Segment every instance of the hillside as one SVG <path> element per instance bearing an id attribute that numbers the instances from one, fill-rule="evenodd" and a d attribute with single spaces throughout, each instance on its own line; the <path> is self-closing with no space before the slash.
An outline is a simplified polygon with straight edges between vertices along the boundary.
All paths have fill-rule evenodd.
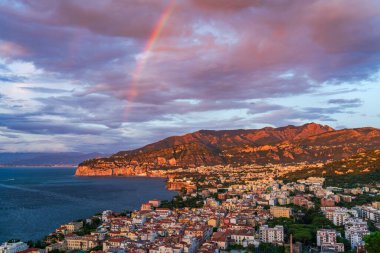
<path id="1" fill-rule="evenodd" d="M 377 184 L 380 180 L 380 150 L 371 150 L 356 154 L 350 157 L 341 159 L 341 160 L 328 163 L 321 168 L 306 168 L 306 169 L 290 173 L 285 176 L 286 179 L 293 181 L 315 176 L 318 177 L 326 177 L 326 186 L 353 187 L 362 184 Z"/>
<path id="2" fill-rule="evenodd" d="M 344 158 L 366 150 L 380 148 L 380 130 L 375 128 L 364 128 L 335 130 L 330 127 L 312 123 L 299 126 L 289 126 L 277 128 L 266 127 L 262 129 L 244 130 L 225 130 L 219 131 L 203 130 L 181 136 L 173 136 L 135 150 L 119 152 L 107 158 L 95 159 L 84 161 L 78 166 L 77 175 L 132 175 L 146 173 L 155 168 L 176 167 L 191 167 L 205 165 L 227 164 L 238 165 L 254 163 L 260 164 L 271 163 L 287 163 L 307 161 L 312 162 L 324 162 Z"/>

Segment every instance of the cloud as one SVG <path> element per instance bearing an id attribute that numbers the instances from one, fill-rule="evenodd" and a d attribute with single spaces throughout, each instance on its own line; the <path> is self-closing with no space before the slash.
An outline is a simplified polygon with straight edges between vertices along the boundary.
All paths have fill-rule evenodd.
<path id="1" fill-rule="evenodd" d="M 20 87 L 23 89 L 32 91 L 40 93 L 43 93 L 56 94 L 71 92 L 69 90 L 61 89 L 50 88 L 42 87 Z"/>
<path id="2" fill-rule="evenodd" d="M 11 83 L 22 82 L 26 79 L 24 77 L 12 75 L 0 75 L 0 82 Z"/>
<path id="3" fill-rule="evenodd" d="M 92 145 L 96 148 L 132 146 L 167 135 L 204 128 L 254 127 L 263 124 L 279 126 L 310 121 L 335 122 L 340 114 L 353 114 L 362 109 L 364 98 L 339 98 L 346 93 L 355 96 L 365 89 L 357 85 L 369 80 L 379 72 L 380 52 L 380 30 L 380 2 L 373 0 L 301 1 L 247 0 L 127 1 L 93 1 L 89 3 L 70 0 L 44 0 L 39 1 L 8 1 L 0 3 L 0 84 L 8 87 L 1 92 L 8 95 L 0 110 L 1 124 L 5 129 L 31 135 L 55 135 L 54 140 L 66 142 L 61 148 L 76 148 L 67 142 L 77 138 L 84 141 L 80 146 Z M 169 5 L 175 1 L 174 10 L 163 27 L 157 27 L 158 21 Z M 111 141 L 106 144 L 81 135 L 97 136 Z M 317 104 L 307 100 L 311 96 L 324 98 Z M 303 97 L 297 105 L 291 101 L 293 97 Z M 150 51 L 144 50 L 150 38 L 152 47 Z M 155 27 L 160 36 L 153 38 Z M 141 71 L 135 71 L 141 65 Z"/>
<path id="4" fill-rule="evenodd" d="M 14 115 L 4 114 L 0 114 L 0 126 L 5 127 L 8 129 L 13 130 L 19 131 L 24 133 L 41 134 L 45 135 L 64 134 L 76 134 L 80 135 L 85 134 L 90 134 L 94 135 L 100 133 L 101 131 L 93 127 L 85 127 L 80 125 L 65 123 L 67 122 L 61 122 L 58 120 L 50 120 L 42 119 L 35 115 L 31 114 L 24 114 Z"/>
<path id="5" fill-rule="evenodd" d="M 347 105 L 353 104 L 355 105 L 362 104 L 362 101 L 360 99 L 356 98 L 354 99 L 332 99 L 328 100 L 329 105 L 330 104 Z"/>

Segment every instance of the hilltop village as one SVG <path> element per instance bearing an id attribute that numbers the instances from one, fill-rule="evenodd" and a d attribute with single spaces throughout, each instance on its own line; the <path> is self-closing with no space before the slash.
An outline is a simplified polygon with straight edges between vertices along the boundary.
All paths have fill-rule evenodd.
<path id="1" fill-rule="evenodd" d="M 264 166 L 252 165 L 236 168 L 228 166 L 219 166 L 199 167 L 191 169 L 155 170 L 152 175 L 168 177 L 167 188 L 178 191 L 178 195 L 169 201 L 154 199 L 142 204 L 140 210 L 117 212 L 106 210 L 87 219 L 75 221 L 62 225 L 54 232 L 45 237 L 43 241 L 25 243 L 14 241 L 7 242 L 0 246 L 0 253 L 13 253 L 17 252 L 28 253 L 83 251 L 100 252 L 180 253 L 254 252 L 290 252 L 294 253 L 309 252 L 365 252 L 364 237 L 380 229 L 380 184 L 357 185 L 351 188 L 347 188 L 325 185 L 325 177 L 310 177 L 293 181 L 283 178 L 288 173 L 301 171 L 306 167 L 319 168 L 323 164 L 301 164 L 292 165 L 270 165 Z"/>

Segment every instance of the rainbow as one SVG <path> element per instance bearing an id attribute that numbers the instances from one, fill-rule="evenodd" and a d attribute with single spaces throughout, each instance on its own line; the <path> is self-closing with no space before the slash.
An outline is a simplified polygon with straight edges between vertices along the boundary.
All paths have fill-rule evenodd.
<path id="1" fill-rule="evenodd" d="M 167 23 L 174 9 L 176 0 L 171 0 L 171 1 L 164 10 L 155 24 L 143 51 L 143 56 L 139 59 L 135 68 L 132 74 L 132 79 L 127 94 L 127 98 L 129 106 L 133 102 L 134 98 L 138 96 L 138 83 L 149 58 L 149 53 L 153 50 L 155 45 Z M 129 108 L 127 105 L 126 112 L 128 112 Z"/>

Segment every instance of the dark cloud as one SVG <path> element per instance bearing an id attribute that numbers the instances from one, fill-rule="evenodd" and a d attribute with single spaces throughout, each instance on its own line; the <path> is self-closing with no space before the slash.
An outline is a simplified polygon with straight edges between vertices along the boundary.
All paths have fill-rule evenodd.
<path id="1" fill-rule="evenodd" d="M 332 99 L 328 100 L 329 105 L 330 104 L 347 105 L 353 104 L 354 105 L 358 105 L 362 104 L 362 101 L 360 99 L 356 98 L 354 99 Z"/>
<path id="2" fill-rule="evenodd" d="M 50 88 L 42 87 L 22 87 L 22 89 L 28 90 L 40 93 L 57 94 L 70 92 L 69 90 L 59 89 Z"/>
<path id="3" fill-rule="evenodd" d="M 25 81 L 25 78 L 20 76 L 10 75 L 1 75 L 0 73 L 0 82 L 11 83 L 16 83 Z"/>
<path id="4" fill-rule="evenodd" d="M 56 120 L 51 119 L 51 120 L 42 119 L 33 114 L 20 114 L 16 115 L 4 114 L 0 114 L 0 126 L 5 127 L 10 130 L 14 130 L 26 133 L 46 135 L 63 134 L 79 134 L 77 135 L 86 134 L 91 134 L 93 135 L 98 134 L 102 131 L 93 127 L 85 127 Z"/>

